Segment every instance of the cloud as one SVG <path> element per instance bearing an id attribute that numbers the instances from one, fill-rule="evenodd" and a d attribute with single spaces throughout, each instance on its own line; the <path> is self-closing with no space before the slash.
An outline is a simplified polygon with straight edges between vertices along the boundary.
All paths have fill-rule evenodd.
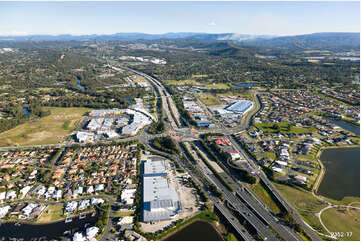
<path id="1" fill-rule="evenodd" d="M 216 26 L 216 25 L 215 21 L 212 21 L 208 23 L 208 26 Z"/>

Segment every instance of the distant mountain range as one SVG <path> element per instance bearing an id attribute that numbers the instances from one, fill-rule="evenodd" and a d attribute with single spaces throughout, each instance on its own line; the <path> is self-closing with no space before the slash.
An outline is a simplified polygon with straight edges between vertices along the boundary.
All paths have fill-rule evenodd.
<path id="1" fill-rule="evenodd" d="M 271 48 L 295 48 L 306 49 L 345 48 L 349 48 L 356 49 L 360 47 L 360 33 L 318 33 L 302 35 L 288 36 L 283 37 L 266 35 L 253 35 L 229 33 L 212 34 L 206 33 L 198 33 L 180 32 L 178 33 L 152 34 L 138 33 L 119 33 L 107 35 L 82 35 L 78 36 L 74 35 L 40 35 L 18 36 L 0 36 L 0 41 L 26 41 L 30 40 L 35 41 L 64 41 L 75 40 L 79 41 L 96 40 L 121 40 L 125 41 L 140 40 L 176 39 L 183 39 L 207 41 L 229 41 L 240 42 L 247 46 L 251 46 Z"/>
<path id="2" fill-rule="evenodd" d="M 297 49 L 315 49 L 313 50 L 322 49 L 330 49 L 328 50 L 337 49 L 360 49 L 360 33 L 316 33 L 312 34 L 291 36 L 279 37 L 267 39 L 248 39 L 242 43 L 247 46 L 247 45 L 260 47 L 273 48 L 286 49 L 290 48 Z"/>

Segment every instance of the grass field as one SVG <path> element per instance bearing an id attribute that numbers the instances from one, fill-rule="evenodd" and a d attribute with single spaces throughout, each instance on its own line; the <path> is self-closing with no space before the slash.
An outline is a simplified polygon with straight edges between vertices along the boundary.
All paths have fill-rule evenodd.
<path id="1" fill-rule="evenodd" d="M 261 201 L 275 214 L 279 214 L 281 212 L 280 209 L 268 193 L 259 182 L 258 184 L 252 187 L 252 190 Z"/>
<path id="2" fill-rule="evenodd" d="M 343 234 L 341 233 L 339 239 L 342 240 L 360 241 L 360 210 L 358 209 L 334 208 L 331 208 L 324 211 L 321 216 L 323 222 L 329 231 L 333 232 L 343 232 Z M 352 235 L 350 237 L 350 233 L 346 232 L 352 232 Z"/>
<path id="3" fill-rule="evenodd" d="M 315 214 L 320 212 L 322 208 L 327 207 L 326 203 L 322 201 L 318 198 L 312 195 L 312 193 L 298 188 L 280 184 L 274 183 L 276 187 L 287 200 L 291 206 L 293 206 L 308 224 L 321 233 L 328 234 L 321 224 L 318 218 Z M 326 225 L 327 229 L 333 232 L 340 231 L 353 231 L 349 229 L 354 229 L 353 233 L 356 233 L 359 239 L 360 234 L 359 229 L 357 231 L 356 227 L 359 228 L 360 223 L 359 216 L 359 211 L 351 211 L 356 214 L 349 214 L 343 213 L 343 218 L 340 213 L 341 212 L 331 211 L 329 213 L 327 209 L 322 215 L 322 222 Z M 357 207 L 359 202 L 360 202 L 360 198 L 354 197 L 345 197 L 342 201 L 337 201 L 330 199 L 326 199 L 326 201 L 335 204 L 340 204 L 347 205 L 354 202 L 353 206 Z M 349 222 L 344 225 L 343 220 L 349 220 Z M 344 238 L 339 238 L 346 240 L 345 236 Z M 352 238 L 347 239 L 352 241 Z M 354 224 L 358 222 L 357 226 Z"/>
<path id="4" fill-rule="evenodd" d="M 315 214 L 319 212 L 322 208 L 326 207 L 326 204 L 317 198 L 313 196 L 310 192 L 307 192 L 303 190 L 285 185 L 274 183 L 275 186 L 286 199 L 290 205 L 294 207 L 307 223 L 319 232 L 327 234 L 327 231 L 325 231 Z"/>
<path id="5" fill-rule="evenodd" d="M 193 76 L 192 74 L 192 78 L 204 78 L 208 77 L 208 75 L 204 75 L 198 74 L 199 75 L 194 74 Z"/>
<path id="6" fill-rule="evenodd" d="M 288 128 L 289 123 L 287 122 L 281 122 L 277 123 L 261 123 L 255 124 L 256 127 L 261 130 L 266 134 L 278 133 L 282 134 L 283 133 L 309 133 L 314 131 L 316 129 L 314 128 L 305 128 L 294 126 L 291 125 L 289 129 Z M 280 130 L 278 130 L 272 127 L 275 125 L 278 125 L 279 129 Z"/>
<path id="7" fill-rule="evenodd" d="M 276 154 L 272 152 L 264 152 L 263 157 L 270 158 L 268 159 L 275 160 L 276 158 Z"/>
<path id="8" fill-rule="evenodd" d="M 118 211 L 114 213 L 113 216 L 113 217 L 117 217 L 130 216 L 134 215 L 134 211 L 124 211 L 126 212 L 122 211 Z"/>
<path id="9" fill-rule="evenodd" d="M 51 107 L 46 109 L 50 109 L 51 114 L 36 121 L 29 121 L 23 124 L 19 125 L 12 129 L 4 132 L 0 134 L 0 146 L 14 146 L 33 145 L 52 144 L 61 142 L 63 138 L 76 128 L 76 126 L 84 114 L 91 110 L 87 108 L 65 108 Z"/>
<path id="10" fill-rule="evenodd" d="M 45 209 L 40 217 L 36 222 L 39 223 L 46 223 L 58 220 L 64 218 L 63 215 L 63 204 L 56 204 L 54 205 L 50 205 Z M 48 210 L 49 212 L 49 213 L 47 212 Z"/>
<path id="11" fill-rule="evenodd" d="M 210 89 L 225 89 L 229 88 L 229 85 L 225 83 L 211 83 L 204 85 L 204 86 Z"/>
<path id="12" fill-rule="evenodd" d="M 202 103 L 203 101 L 203 103 L 208 106 L 213 105 L 221 105 L 222 103 L 217 96 L 213 95 L 209 93 L 201 93 L 203 94 L 199 94 L 198 97 Z"/>

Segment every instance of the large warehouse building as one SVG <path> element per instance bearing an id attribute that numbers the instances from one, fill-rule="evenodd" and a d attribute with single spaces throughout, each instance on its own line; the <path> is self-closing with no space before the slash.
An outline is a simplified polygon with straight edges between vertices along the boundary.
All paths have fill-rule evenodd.
<path id="1" fill-rule="evenodd" d="M 171 188 L 169 183 L 169 179 L 166 178 L 168 167 L 167 161 L 161 157 L 153 157 L 142 161 L 143 175 L 143 221 L 146 222 L 163 220 L 168 219 L 173 217 L 179 213 L 181 209 L 179 198 L 177 193 L 175 189 Z"/>
<path id="2" fill-rule="evenodd" d="M 226 110 L 231 111 L 236 113 L 240 113 L 244 114 L 246 112 L 252 107 L 253 103 L 251 101 L 245 100 L 241 100 L 239 101 L 238 101 L 225 108 Z"/>

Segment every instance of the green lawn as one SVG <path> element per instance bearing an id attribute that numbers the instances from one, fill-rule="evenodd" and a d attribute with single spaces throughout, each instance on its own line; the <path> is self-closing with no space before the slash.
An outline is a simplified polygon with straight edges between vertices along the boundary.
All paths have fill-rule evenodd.
<path id="1" fill-rule="evenodd" d="M 278 123 L 261 123 L 255 124 L 255 128 L 256 127 L 261 130 L 266 134 L 274 134 L 281 133 L 279 134 L 288 133 L 309 133 L 315 131 L 315 128 L 306 128 L 294 126 L 287 122 L 280 122 Z"/>
<path id="2" fill-rule="evenodd" d="M 204 86 L 210 89 L 228 89 L 229 87 L 229 85 L 225 83 L 208 83 L 210 84 L 205 84 Z"/>
<path id="3" fill-rule="evenodd" d="M 339 238 L 340 240 L 344 240 L 359 241 L 360 239 L 360 210 L 356 209 L 353 210 L 344 208 L 330 208 L 323 212 L 321 216 L 323 222 L 329 231 L 334 232 L 343 232 Z M 348 232 L 352 232 L 352 235 Z"/>
<path id="4" fill-rule="evenodd" d="M 251 188 L 252 190 L 261 201 L 275 214 L 279 214 L 281 212 L 280 209 L 275 202 L 271 197 L 269 194 L 259 182 L 258 184 L 254 186 Z"/>
<path id="5" fill-rule="evenodd" d="M 46 109 L 50 109 L 51 114 L 36 121 L 29 121 L 23 124 L 19 125 L 12 129 L 4 132 L 0 134 L 0 146 L 11 146 L 34 145 L 51 144 L 58 143 L 63 140 L 65 136 L 66 136 L 74 130 L 84 114 L 91 110 L 87 108 L 67 108 L 51 107 Z"/>

